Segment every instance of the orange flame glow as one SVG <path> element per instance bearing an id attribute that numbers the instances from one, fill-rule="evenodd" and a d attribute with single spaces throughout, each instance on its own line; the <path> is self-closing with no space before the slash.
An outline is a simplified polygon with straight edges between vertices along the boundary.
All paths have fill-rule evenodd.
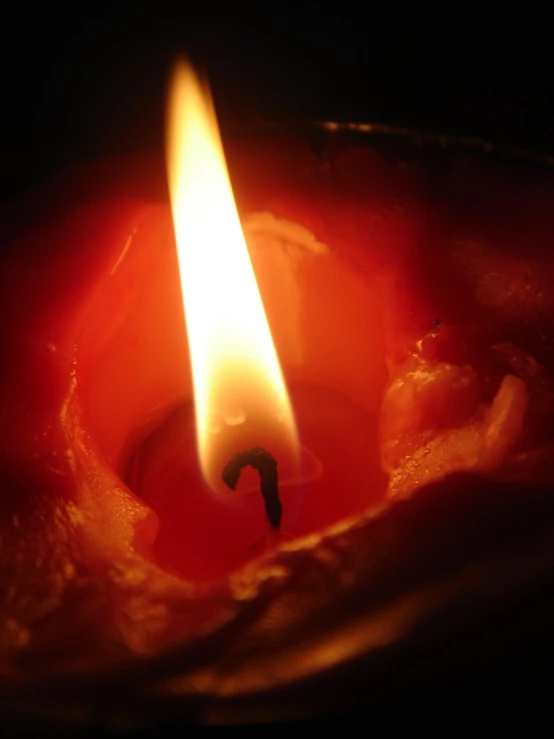
<path id="1" fill-rule="evenodd" d="M 175 71 L 170 98 L 167 156 L 169 182 L 192 367 L 198 453 L 204 478 L 213 491 L 227 490 L 221 480 L 222 468 L 233 454 L 253 446 L 285 446 L 296 454 L 298 447 L 296 427 L 286 388 L 273 343 L 234 200 L 213 105 L 209 91 L 187 64 L 180 63 Z"/>

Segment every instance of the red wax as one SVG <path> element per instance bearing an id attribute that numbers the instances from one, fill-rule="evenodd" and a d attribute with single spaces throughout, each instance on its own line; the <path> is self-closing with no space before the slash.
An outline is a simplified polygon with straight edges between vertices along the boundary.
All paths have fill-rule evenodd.
<path id="1" fill-rule="evenodd" d="M 245 215 L 245 230 L 270 326 L 287 382 L 291 387 L 293 407 L 299 428 L 305 479 L 301 485 L 289 485 L 284 445 L 277 439 L 268 443 L 278 462 L 284 511 L 281 531 L 287 539 L 314 532 L 364 510 L 369 505 L 383 500 L 387 486 L 379 465 L 376 416 L 385 380 L 381 323 L 370 276 L 360 276 L 349 262 L 301 226 L 266 213 Z M 99 447 L 118 471 L 123 472 L 132 447 L 145 424 L 154 430 L 168 410 L 191 392 L 190 370 L 185 339 L 186 333 L 169 211 L 161 209 L 148 213 L 120 254 L 92 309 L 90 321 L 80 339 L 78 372 L 84 409 Z M 208 490 L 199 472 L 193 424 L 192 406 L 175 430 L 160 438 L 136 470 L 131 488 L 158 516 L 159 525 L 151 554 L 157 563 L 193 582 L 225 576 L 261 552 L 268 528 L 259 491 L 245 497 L 231 491 L 225 500 Z"/>
<path id="2" fill-rule="evenodd" d="M 265 526 L 258 494 L 221 501 L 205 490 L 196 465 L 191 425 L 184 424 L 190 443 L 144 457 L 144 484 L 130 490 L 123 472 L 128 454 L 145 424 L 161 430 L 167 409 L 191 397 L 188 351 L 163 163 L 141 158 L 83 168 L 16 208 L 2 219 L 2 241 L 8 245 L 3 271 L 1 341 L 5 355 L 0 386 L 3 563 L 9 585 L 0 630 L 9 669 L 96 666 L 198 638 L 260 608 L 262 628 L 243 637 L 259 666 L 219 686 L 226 695 L 307 675 L 395 639 L 374 608 L 389 596 L 387 567 L 394 569 L 399 599 L 411 587 L 434 587 L 424 573 L 444 564 L 440 541 L 460 536 L 453 563 L 463 560 L 464 540 L 453 515 L 446 535 L 441 521 L 427 521 L 444 534 L 421 546 L 420 532 L 401 511 L 417 510 L 416 522 L 426 521 L 425 510 L 390 506 L 374 523 L 362 512 L 386 494 L 376 465 L 375 423 L 388 379 L 407 379 L 415 356 L 436 386 L 425 390 L 425 413 L 417 391 L 398 435 L 406 448 L 424 450 L 426 441 L 467 420 L 462 413 L 468 396 L 481 422 L 487 415 L 506 373 L 515 376 L 506 386 L 520 412 L 528 399 L 529 413 L 518 427 L 526 444 L 515 451 L 524 455 L 552 442 L 553 311 L 552 258 L 546 247 L 554 238 L 552 182 L 506 179 L 505 171 L 481 185 L 481 170 L 440 168 L 441 199 L 417 165 L 390 163 L 371 151 L 352 149 L 328 162 L 317 160 L 302 143 L 249 141 L 229 148 L 229 164 L 261 292 L 297 414 L 302 445 L 321 462 L 322 476 L 282 490 L 285 507 L 283 531 L 296 539 L 237 573 Z M 420 588 L 417 598 L 399 601 L 394 634 L 404 633 L 434 601 Z M 436 318 L 447 327 L 471 324 L 464 339 L 441 343 L 429 336 Z M 342 624 L 359 618 L 354 606 L 363 599 L 374 626 L 341 636 Z M 303 660 L 285 653 L 299 633 L 312 635 L 318 625 L 319 652 L 306 643 Z M 304 540 L 299 537 L 352 515 L 360 525 Z M 479 387 L 468 395 L 448 393 L 448 381 L 475 377 Z M 419 482 L 407 454 L 399 462 L 410 493 Z M 169 486 L 157 489 L 153 473 L 169 454 Z M 284 593 L 275 611 L 264 611 L 267 592 L 275 593 L 277 580 Z M 340 577 L 352 544 L 356 554 L 347 577 Z M 463 510 L 464 491 L 444 486 Z M 489 356 L 492 350 L 502 352 L 501 372 Z M 456 351 L 469 343 L 479 351 Z M 447 520 L 450 502 L 439 509 Z"/>
<path id="3" fill-rule="evenodd" d="M 159 528 L 151 554 L 159 564 L 191 581 L 202 581 L 225 576 L 276 543 L 321 530 L 340 520 L 359 514 L 369 506 L 382 501 L 386 490 L 386 478 L 380 469 L 377 439 L 377 418 L 343 394 L 325 387 L 296 383 L 291 386 L 290 392 L 303 446 L 301 457 L 301 480 L 289 477 L 281 462 L 279 444 L 272 450 L 278 462 L 280 498 L 284 508 L 279 535 L 271 536 L 257 477 L 243 470 L 240 484 L 224 498 L 213 493 L 203 481 L 196 456 L 193 411 L 190 401 L 179 408 L 135 450 L 136 460 L 129 478 L 131 486 L 159 517 Z"/>

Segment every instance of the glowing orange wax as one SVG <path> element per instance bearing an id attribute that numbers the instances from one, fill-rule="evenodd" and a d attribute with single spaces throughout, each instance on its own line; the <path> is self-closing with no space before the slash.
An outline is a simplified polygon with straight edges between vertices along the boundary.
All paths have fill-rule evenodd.
<path id="1" fill-rule="evenodd" d="M 143 439 L 123 439 L 118 464 L 128 484 L 156 513 L 160 525 L 151 554 L 158 563 L 191 581 L 223 577 L 279 539 L 311 533 L 361 511 L 384 496 L 385 480 L 378 465 L 376 400 L 383 384 L 382 355 L 378 341 L 370 341 L 380 328 L 368 287 L 305 228 L 266 212 L 246 216 L 245 227 L 256 272 L 255 276 L 234 202 L 211 102 L 189 68 L 180 67 L 175 77 L 168 160 L 179 269 L 185 307 L 194 396 L 194 413 L 190 400 L 189 372 L 171 372 L 172 391 L 158 400 L 159 418 L 152 419 Z M 276 522 L 264 514 L 257 476 L 243 470 L 236 490 L 228 490 L 221 471 L 234 454 L 260 446 L 276 459 L 283 516 Z M 279 364 L 278 353 L 293 388 L 295 420 Z M 358 324 L 359 334 L 368 338 L 364 348 L 352 347 L 351 329 Z M 158 234 L 151 237 L 158 250 L 152 260 L 162 260 Z M 279 348 L 277 354 L 264 311 L 264 304 Z M 167 322 L 182 333 L 174 316 Z M 142 314 L 135 306 L 131 325 Z M 268 525 L 279 530 L 268 537 Z M 163 306 L 156 302 L 158 318 Z M 184 406 L 171 411 L 184 398 Z"/>
<path id="2" fill-rule="evenodd" d="M 269 547 L 298 536 L 316 532 L 345 518 L 358 514 L 370 505 L 383 500 L 386 489 L 386 476 L 380 471 L 376 433 L 377 418 L 340 392 L 317 385 L 291 384 L 290 391 L 297 418 L 300 437 L 305 443 L 301 456 L 300 481 L 291 480 L 282 464 L 278 444 L 272 451 L 277 459 L 283 512 L 280 534 L 271 536 L 256 475 L 249 476 L 244 469 L 238 491 L 223 500 L 212 492 L 202 478 L 195 452 L 193 408 L 190 402 L 177 409 L 166 423 L 160 426 L 139 449 L 133 468 L 128 474 L 129 485 L 158 515 L 159 529 L 151 554 L 159 564 L 190 581 L 202 581 L 226 576 Z"/>
<path id="3" fill-rule="evenodd" d="M 170 215 L 166 207 L 146 213 L 124 257 L 104 287 L 80 345 L 79 378 L 87 416 L 101 450 L 159 520 L 150 555 L 160 565 L 192 582 L 225 576 L 261 552 L 268 530 L 256 474 L 249 479 L 251 494 L 229 491 L 225 499 L 214 494 L 203 480 L 196 452 L 191 376 L 183 327 L 180 289 Z M 313 532 L 361 511 L 384 498 L 387 483 L 379 467 L 376 433 L 379 404 L 386 377 L 377 299 L 368 272 L 359 274 L 344 257 L 287 220 L 257 213 L 242 219 L 266 312 L 290 392 L 298 426 L 304 475 L 302 485 L 290 485 L 278 438 L 272 447 L 282 474 L 283 532 L 285 539 Z M 147 436 L 152 435 L 131 483 L 128 467 L 130 455 Z M 181 419 L 168 434 L 160 428 L 172 408 L 184 408 Z M 133 275 L 150 275 L 140 286 Z M 363 342 L 351 341 L 352 334 L 365 337 Z"/>
<path id="4" fill-rule="evenodd" d="M 500 606 L 516 634 L 530 623 L 519 607 L 531 581 L 543 589 L 552 576 L 552 493 L 529 480 L 551 482 L 553 301 L 551 258 L 553 185 L 539 179 L 542 201 L 525 181 L 519 211 L 503 202 L 493 221 L 507 223 L 511 238 L 491 245 L 466 241 L 474 229 L 474 209 L 486 211 L 497 186 L 483 188 L 478 170 L 467 189 L 478 203 L 452 192 L 446 152 L 440 152 L 438 173 L 418 154 L 416 167 L 355 147 L 324 162 L 311 155 L 304 141 L 252 139 L 228 144 L 242 226 L 296 418 L 300 442 L 321 464 L 322 476 L 282 488 L 284 534 L 318 533 L 278 545 L 257 560 L 248 559 L 267 526 L 257 491 L 219 498 L 201 477 L 194 439 L 192 385 L 175 243 L 162 162 L 140 158 L 83 167 L 49 186 L 0 224 L 10 249 L 4 272 L 2 340 L 8 359 L 2 365 L 2 536 L 6 594 L 1 628 L 5 695 L 37 699 L 91 715 L 111 702 L 117 717 L 123 694 L 140 710 L 147 693 L 167 718 L 168 697 L 181 693 L 183 715 L 222 710 L 272 695 L 272 716 L 282 716 L 283 694 L 298 708 L 297 689 L 344 699 L 383 681 L 383 657 L 391 667 L 383 690 L 392 695 L 404 679 L 402 664 L 418 682 L 422 671 L 412 671 L 414 651 L 457 665 L 466 657 L 470 631 L 475 652 L 492 642 L 504 652 L 506 632 L 485 616 Z M 385 356 L 391 379 L 406 378 L 419 359 L 433 381 L 457 375 L 443 364 L 470 365 L 488 404 L 500 379 L 511 372 L 525 383 L 529 401 L 519 449 L 510 464 L 523 484 L 459 473 L 418 490 L 419 471 L 403 464 L 410 498 L 370 508 L 383 491 L 375 474 L 375 419 L 386 383 Z M 444 384 L 444 393 L 430 391 L 429 418 L 414 393 L 404 429 L 422 451 L 437 419 L 448 426 L 461 405 Z M 127 465 L 132 451 L 140 450 L 140 472 L 130 489 Z M 181 407 L 184 422 L 164 437 L 168 412 Z M 441 184 L 441 199 L 425 201 L 428 183 Z M 461 295 L 445 288 L 445 274 L 464 287 Z M 527 223 L 532 221 L 543 241 L 529 242 Z M 472 327 L 466 332 L 467 294 L 472 295 Z M 457 219 L 449 210 L 453 201 L 465 213 Z M 410 181 L 419 178 L 418 188 L 407 196 Z M 56 685 L 51 676 L 66 671 Z"/>

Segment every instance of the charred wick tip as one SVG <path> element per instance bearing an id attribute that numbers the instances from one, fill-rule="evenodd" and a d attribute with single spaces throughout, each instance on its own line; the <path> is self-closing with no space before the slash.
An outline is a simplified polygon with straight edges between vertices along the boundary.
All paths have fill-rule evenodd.
<path id="1" fill-rule="evenodd" d="M 278 487 L 277 461 L 271 454 L 261 447 L 254 447 L 237 454 L 228 462 L 222 472 L 222 479 L 229 488 L 234 490 L 239 480 L 242 469 L 247 466 L 251 466 L 258 471 L 260 478 L 260 488 L 264 501 L 266 513 L 270 525 L 274 530 L 279 530 L 282 514 L 282 505 L 279 498 Z"/>

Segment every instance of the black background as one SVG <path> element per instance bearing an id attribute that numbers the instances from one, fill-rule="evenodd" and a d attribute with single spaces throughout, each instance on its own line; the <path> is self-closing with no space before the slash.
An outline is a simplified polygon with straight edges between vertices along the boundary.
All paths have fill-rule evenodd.
<path id="1" fill-rule="evenodd" d="M 291 119 L 367 120 L 484 138 L 523 147 L 554 152 L 554 52 L 549 12 L 529 4 L 488 4 L 446 3 L 434 6 L 366 3 L 360 8 L 345 4 L 340 12 L 330 13 L 318 4 L 242 9 L 239 4 L 229 13 L 198 11 L 186 1 L 176 4 L 161 3 L 107 6 L 100 3 L 75 3 L 67 9 L 49 3 L 38 9 L 25 5 L 12 7 L 2 20 L 2 42 L 0 50 L 1 154 L 0 200 L 8 201 L 74 161 L 163 147 L 164 101 L 169 70 L 177 53 L 186 52 L 205 66 L 211 80 L 220 117 L 225 121 L 261 119 Z M 483 706 L 498 689 L 506 695 L 494 702 L 495 709 L 509 712 L 521 697 L 521 687 L 527 679 L 548 689 L 539 672 L 552 664 L 522 651 L 515 660 L 504 660 L 496 672 L 472 675 L 462 683 L 433 688 L 440 704 L 453 705 L 455 713 L 471 709 L 473 696 Z M 401 705 L 393 699 L 383 708 L 385 714 L 416 708 L 441 711 L 427 685 L 424 693 Z"/>
<path id="2" fill-rule="evenodd" d="M 163 108 L 168 74 L 176 54 L 185 51 L 204 64 L 210 77 L 222 120 L 301 118 L 368 120 L 481 137 L 531 148 L 554 150 L 554 54 L 549 13 L 527 3 L 489 3 L 399 4 L 365 3 L 360 7 L 349 3 L 331 13 L 324 5 L 278 6 L 263 3 L 248 9 L 238 4 L 225 13 L 198 10 L 205 5 L 184 3 L 74 3 L 67 8 L 46 2 L 42 7 L 13 3 L 2 21 L 1 70 L 2 171 L 0 197 L 11 197 L 48 173 L 80 159 L 162 147 L 163 143 Z"/>

